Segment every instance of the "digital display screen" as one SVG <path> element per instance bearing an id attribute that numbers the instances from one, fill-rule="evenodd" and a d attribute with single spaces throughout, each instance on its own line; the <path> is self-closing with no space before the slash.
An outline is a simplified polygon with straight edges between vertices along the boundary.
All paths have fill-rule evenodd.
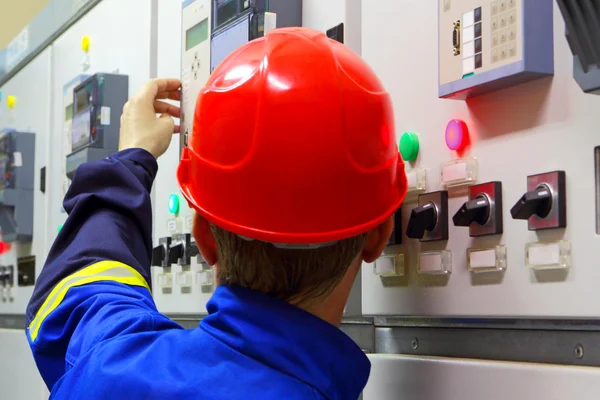
<path id="1" fill-rule="evenodd" d="M 65 109 L 65 121 L 67 121 L 72 120 L 73 116 L 73 104 L 69 104 Z"/>
<path id="2" fill-rule="evenodd" d="M 90 81 L 85 87 L 81 88 L 75 92 L 75 109 L 78 113 L 83 110 L 89 107 L 92 103 L 92 84 Z"/>
<path id="3" fill-rule="evenodd" d="M 186 51 L 196 46 L 205 41 L 209 39 L 209 30 L 208 17 L 188 30 L 186 32 Z"/>
<path id="4" fill-rule="evenodd" d="M 89 143 L 90 139 L 90 131 L 91 127 L 90 122 L 90 111 L 85 111 L 73 117 L 72 128 L 72 145 L 73 151 L 81 146 Z"/>

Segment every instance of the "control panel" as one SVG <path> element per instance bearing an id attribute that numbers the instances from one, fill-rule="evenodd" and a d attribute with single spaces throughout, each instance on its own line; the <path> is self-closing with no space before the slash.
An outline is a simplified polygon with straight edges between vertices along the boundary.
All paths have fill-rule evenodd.
<path id="1" fill-rule="evenodd" d="M 553 2 L 542 0 L 465 0 L 461 1 L 439 0 L 439 96 L 444 98 L 465 99 L 554 74 L 553 31 Z"/>
<path id="2" fill-rule="evenodd" d="M 210 44 L 211 28 L 213 19 L 212 10 L 212 0 L 194 0 L 183 2 L 182 15 L 182 48 L 181 71 L 182 82 L 180 147 L 185 147 L 193 126 L 193 117 L 197 97 L 203 87 L 206 83 L 211 72 L 210 66 L 211 50 Z"/>
<path id="3" fill-rule="evenodd" d="M 129 94 L 128 85 L 129 81 L 128 76 L 114 74 L 98 73 L 85 80 L 73 90 L 73 109 L 71 135 L 71 143 L 72 153 L 66 157 L 66 174 L 68 178 L 72 178 L 78 166 L 85 162 L 95 161 L 105 158 L 118 150 L 120 123 L 120 116 Z"/>
<path id="4" fill-rule="evenodd" d="M 31 241 L 33 236 L 33 223 L 35 151 L 35 137 L 33 133 L 6 130 L 0 133 L 0 228 L 2 232 L 2 239 L 7 242 L 20 241 Z"/>
<path id="5" fill-rule="evenodd" d="M 277 27 L 302 26 L 302 0 L 189 0 L 183 2 L 182 15 L 182 36 L 183 50 L 181 70 L 182 80 L 182 108 L 180 148 L 187 147 L 188 140 L 193 131 L 193 117 L 197 96 L 207 81 L 210 74 L 225 58 L 239 47 L 249 41 L 263 36 L 268 31 Z"/>
<path id="6" fill-rule="evenodd" d="M 74 89 L 78 87 L 81 83 L 90 77 L 86 75 L 78 75 L 63 86 L 63 99 L 64 119 L 62 119 L 62 131 L 63 135 L 62 140 L 63 146 L 62 151 L 62 155 L 64 159 L 73 152 L 72 134 L 74 107 Z M 71 179 L 67 176 L 66 163 L 61 163 L 62 190 L 62 194 L 61 198 L 64 198 L 71 184 Z M 61 203 L 60 211 L 64 213 L 64 209 Z"/>
<path id="7" fill-rule="evenodd" d="M 597 116 L 591 111 L 600 105 L 597 96 L 584 95 L 572 75 L 572 53 L 564 34 L 562 16 L 557 2 L 522 0 L 413 2 L 409 8 L 389 0 L 386 14 L 363 7 L 362 53 L 394 100 L 396 139 L 407 169 L 408 195 L 400 209 L 400 229 L 396 225 L 394 235 L 381 258 L 362 268 L 362 311 L 364 315 L 496 318 L 597 318 L 599 270 L 594 263 L 600 254 L 600 201 L 600 138 L 597 133 Z M 436 22 L 416 17 L 439 14 L 440 38 L 422 35 L 419 40 L 401 40 L 402 54 L 391 52 L 380 44 L 391 37 L 404 38 L 406 32 L 436 31 Z M 505 78 L 523 73 L 531 65 L 543 66 L 548 73 L 556 71 L 553 78 L 527 82 Z M 475 92 L 467 102 L 448 102 L 432 94 L 436 89 L 453 88 L 444 94 Z M 516 52 L 500 59 L 496 45 L 506 49 L 514 44 Z M 397 24 L 394 16 L 411 10 L 403 24 Z M 419 54 L 419 63 L 406 62 L 405 54 Z M 422 52 L 439 46 L 440 52 Z"/>

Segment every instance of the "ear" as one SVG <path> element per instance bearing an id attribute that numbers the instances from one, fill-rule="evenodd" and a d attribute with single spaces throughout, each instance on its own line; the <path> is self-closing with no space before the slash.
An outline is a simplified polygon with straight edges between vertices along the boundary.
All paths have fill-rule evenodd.
<path id="1" fill-rule="evenodd" d="M 216 246 L 216 242 L 207 220 L 203 218 L 199 213 L 195 213 L 193 222 L 192 233 L 200 252 L 208 264 L 211 266 L 215 265 L 218 260 Z"/>
<path id="2" fill-rule="evenodd" d="M 381 224 L 368 232 L 366 241 L 362 253 L 362 258 L 365 262 L 370 263 L 374 262 L 382 253 L 391 235 L 394 225 L 393 217 L 390 217 Z"/>

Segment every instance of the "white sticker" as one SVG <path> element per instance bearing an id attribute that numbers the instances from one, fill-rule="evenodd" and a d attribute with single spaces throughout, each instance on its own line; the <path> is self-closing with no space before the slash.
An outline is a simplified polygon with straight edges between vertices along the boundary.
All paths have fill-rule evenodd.
<path id="1" fill-rule="evenodd" d="M 104 125 L 110 125 L 111 115 L 111 111 L 110 107 L 103 106 L 102 108 L 101 106 L 101 124 Z"/>
<path id="2" fill-rule="evenodd" d="M 377 275 L 385 275 L 396 274 L 395 257 L 382 256 L 375 261 L 375 270 Z"/>
<path id="3" fill-rule="evenodd" d="M 175 219 L 170 219 L 172 220 L 168 220 L 167 225 L 168 230 L 170 233 L 178 231 L 177 230 L 177 223 Z"/>
<path id="4" fill-rule="evenodd" d="M 191 231 L 193 223 L 193 216 L 187 216 L 186 219 L 186 229 L 190 231 Z"/>
<path id="5" fill-rule="evenodd" d="M 473 26 L 463 29 L 463 38 L 462 42 L 465 43 L 469 42 L 474 40 L 475 36 L 475 34 L 474 27 Z"/>
<path id="6" fill-rule="evenodd" d="M 482 268 L 494 268 L 496 265 L 496 249 L 487 249 L 489 250 L 474 251 L 469 254 L 469 261 L 471 268 L 475 269 Z"/>
<path id="7" fill-rule="evenodd" d="M 529 263 L 533 266 L 542 266 L 555 265 L 560 263 L 560 246 L 556 243 L 533 246 L 529 247 Z"/>
<path id="8" fill-rule="evenodd" d="M 474 11 L 473 11 L 463 14 L 463 27 L 465 28 L 473 25 L 474 23 Z"/>
<path id="9" fill-rule="evenodd" d="M 14 164 L 16 167 L 20 167 L 23 165 L 22 154 L 21 152 L 14 152 L 13 154 L 14 160 Z"/>
<path id="10" fill-rule="evenodd" d="M 475 68 L 475 62 L 474 57 L 470 57 L 463 60 L 463 75 L 465 75 L 474 72 Z"/>
<path id="11" fill-rule="evenodd" d="M 469 42 L 463 45 L 463 58 L 466 58 L 473 57 L 475 53 L 475 42 L 473 41 L 471 42 Z"/>
<path id="12" fill-rule="evenodd" d="M 429 254 L 421 254 L 419 262 L 420 262 L 420 270 L 422 273 L 433 272 L 439 272 L 443 270 L 442 263 L 442 258 L 440 253 L 433 253 Z"/>
<path id="13" fill-rule="evenodd" d="M 445 183 L 455 181 L 461 181 L 467 179 L 468 175 L 467 164 L 466 162 L 459 162 L 450 165 L 446 165 L 442 167 L 442 181 Z"/>

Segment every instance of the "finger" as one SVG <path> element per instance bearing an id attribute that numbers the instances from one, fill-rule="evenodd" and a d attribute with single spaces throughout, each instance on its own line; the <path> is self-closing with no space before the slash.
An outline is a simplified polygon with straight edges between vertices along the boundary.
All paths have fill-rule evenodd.
<path id="1" fill-rule="evenodd" d="M 160 119 L 164 121 L 164 123 L 168 125 L 170 130 L 174 133 L 177 126 L 175 125 L 173 120 L 171 116 L 169 114 L 165 113 L 163 114 L 161 114 Z"/>
<path id="2" fill-rule="evenodd" d="M 142 88 L 139 93 L 139 97 L 144 100 L 153 101 L 156 97 L 158 93 L 165 92 L 169 92 L 177 90 L 181 87 L 181 81 L 177 79 L 154 79 L 147 82 Z"/>
<path id="3" fill-rule="evenodd" d="M 174 91 L 168 92 L 161 92 L 157 94 L 156 99 L 168 99 L 180 101 L 181 99 L 181 93 L 178 89 Z"/>
<path id="4" fill-rule="evenodd" d="M 154 104 L 155 113 L 160 114 L 168 113 L 171 117 L 180 118 L 180 108 L 174 105 L 166 103 L 166 102 L 156 100 L 155 99 Z"/>
<path id="5" fill-rule="evenodd" d="M 174 133 L 180 133 L 180 125 L 175 125 L 174 128 Z"/>

